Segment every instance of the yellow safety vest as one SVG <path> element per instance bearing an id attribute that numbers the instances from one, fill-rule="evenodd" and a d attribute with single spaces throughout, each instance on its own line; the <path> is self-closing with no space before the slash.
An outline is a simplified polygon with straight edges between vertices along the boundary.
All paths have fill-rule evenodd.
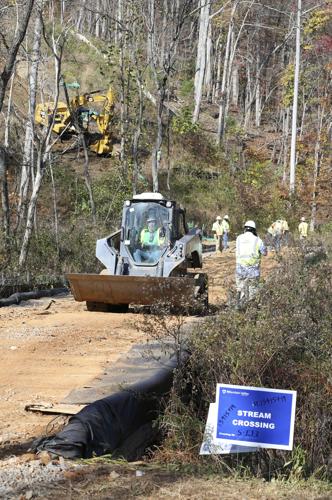
<path id="1" fill-rule="evenodd" d="M 282 234 L 283 229 L 283 225 L 281 220 L 277 220 L 274 224 L 274 232 L 277 236 L 278 235 Z"/>
<path id="2" fill-rule="evenodd" d="M 281 223 L 282 221 L 282 225 L 283 231 L 288 231 L 289 229 L 289 228 L 288 224 L 286 220 L 282 220 Z"/>
<path id="3" fill-rule="evenodd" d="M 146 228 L 141 231 L 140 239 L 142 246 L 159 246 L 163 244 L 164 240 L 165 239 L 160 236 L 160 229 L 157 229 L 152 233 L 147 229 Z"/>
<path id="4" fill-rule="evenodd" d="M 212 229 L 213 232 L 215 232 L 215 235 L 218 236 L 222 236 L 224 231 L 223 224 L 218 222 L 219 221 L 215 221 L 213 224 Z"/>
<path id="5" fill-rule="evenodd" d="M 308 223 L 306 222 L 301 222 L 298 227 L 299 232 L 302 237 L 307 237 L 308 235 Z"/>
<path id="6" fill-rule="evenodd" d="M 254 266 L 260 263 L 261 254 L 260 253 L 260 247 L 262 243 L 259 237 L 256 236 L 249 232 L 246 232 L 238 237 L 236 243 L 236 264 L 245 267 L 249 267 Z"/>
<path id="7" fill-rule="evenodd" d="M 224 232 L 228 233 L 230 230 L 230 225 L 227 220 L 224 219 L 222 222 L 222 227 L 223 225 Z"/>

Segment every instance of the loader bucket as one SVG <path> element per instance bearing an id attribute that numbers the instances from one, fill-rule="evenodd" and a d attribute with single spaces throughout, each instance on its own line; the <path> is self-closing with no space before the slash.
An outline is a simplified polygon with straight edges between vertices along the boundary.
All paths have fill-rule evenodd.
<path id="1" fill-rule="evenodd" d="M 99 275 L 97 274 L 68 274 L 67 277 L 73 294 L 76 301 L 87 301 L 87 303 L 120 304 L 150 305 L 165 304 L 175 306 L 188 304 L 194 297 L 196 292 L 197 284 L 194 277 L 159 277 Z"/>

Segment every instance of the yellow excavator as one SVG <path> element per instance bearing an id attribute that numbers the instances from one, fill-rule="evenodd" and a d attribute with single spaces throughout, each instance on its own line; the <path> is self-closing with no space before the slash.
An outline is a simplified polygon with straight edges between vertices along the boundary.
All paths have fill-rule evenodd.
<path id="1" fill-rule="evenodd" d="M 66 85 L 65 92 L 67 99 L 67 104 L 59 100 L 55 108 L 55 103 L 51 101 L 37 104 L 35 114 L 35 122 L 42 126 L 47 126 L 53 122 L 52 131 L 63 138 L 83 132 L 87 140 L 87 144 L 90 150 L 100 155 L 105 155 L 110 153 L 112 149 L 110 123 L 113 115 L 114 103 L 114 93 L 111 87 L 105 92 L 98 90 L 83 94 L 78 94 L 73 98 L 69 100 Z"/>

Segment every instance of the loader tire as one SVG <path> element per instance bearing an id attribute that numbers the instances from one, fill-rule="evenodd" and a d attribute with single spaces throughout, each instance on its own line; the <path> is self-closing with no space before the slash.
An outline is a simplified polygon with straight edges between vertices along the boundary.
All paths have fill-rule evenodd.
<path id="1" fill-rule="evenodd" d="M 107 312 L 120 313 L 124 313 L 128 312 L 129 306 L 129 304 L 112 304 L 96 302 L 88 301 L 87 300 L 86 305 L 88 311 Z"/>

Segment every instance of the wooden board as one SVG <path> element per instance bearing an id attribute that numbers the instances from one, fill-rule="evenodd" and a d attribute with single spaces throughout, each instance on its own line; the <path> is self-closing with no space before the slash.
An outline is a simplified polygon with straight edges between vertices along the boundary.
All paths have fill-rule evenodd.
<path id="1" fill-rule="evenodd" d="M 57 414 L 74 415 L 76 414 L 85 407 L 85 405 L 69 404 L 58 404 L 46 403 L 44 404 L 29 404 L 25 406 L 25 411 L 40 412 L 44 413 Z"/>

